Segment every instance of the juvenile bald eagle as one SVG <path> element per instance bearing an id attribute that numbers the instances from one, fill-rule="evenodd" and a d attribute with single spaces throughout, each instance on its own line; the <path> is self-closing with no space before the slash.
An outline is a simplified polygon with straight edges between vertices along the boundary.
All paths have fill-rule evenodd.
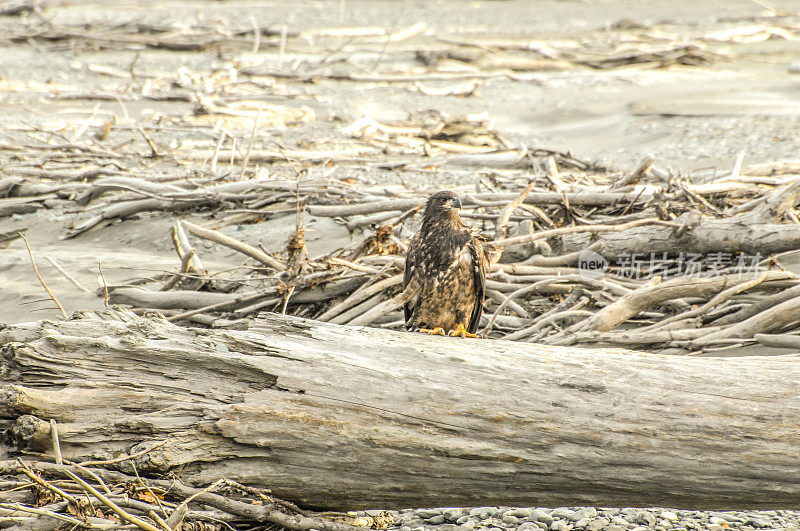
<path id="1" fill-rule="evenodd" d="M 456 194 L 450 191 L 441 191 L 429 197 L 424 212 L 422 226 L 410 243 L 407 254 L 403 288 L 400 299 L 404 304 L 405 325 L 408 330 L 416 330 L 432 333 L 474 337 L 483 309 L 486 273 L 489 267 L 489 261 L 481 243 L 464 224 L 458 214 L 461 203 Z"/>

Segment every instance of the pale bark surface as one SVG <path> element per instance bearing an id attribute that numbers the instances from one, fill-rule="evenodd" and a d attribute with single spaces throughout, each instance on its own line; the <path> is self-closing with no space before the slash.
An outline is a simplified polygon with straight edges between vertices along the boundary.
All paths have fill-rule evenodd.
<path id="1" fill-rule="evenodd" d="M 800 229 L 795 225 L 781 224 L 769 224 L 747 225 L 736 219 L 704 219 L 694 226 L 688 225 L 686 231 L 679 233 L 676 229 L 657 225 L 638 227 L 617 233 L 610 232 L 597 235 L 583 233 L 564 236 L 560 246 L 556 246 L 557 252 L 568 253 L 582 250 L 596 241 L 602 241 L 602 249 L 599 253 L 610 259 L 635 253 L 643 254 L 649 259 L 651 253 L 673 253 L 677 250 L 686 253 L 703 253 L 718 252 L 757 254 L 762 257 L 794 249 L 800 248 Z"/>
<path id="2" fill-rule="evenodd" d="M 45 321 L 9 326 L 0 333 L 1 357 L 0 424 L 30 449 L 49 452 L 49 431 L 42 425 L 52 417 L 58 421 L 63 457 L 78 461 L 140 451 L 167 439 L 166 444 L 135 460 L 140 472 L 173 471 L 189 482 L 208 483 L 222 477 L 270 488 L 278 496 L 318 507 L 351 508 L 418 506 L 531 505 L 669 506 L 698 508 L 795 507 L 800 503 L 800 445 L 799 356 L 720 358 L 670 357 L 622 350 L 567 348 L 493 340 L 465 340 L 334 325 L 265 313 L 248 331 L 186 329 L 157 318 L 140 318 L 122 310 L 65 321 Z"/>
<path id="3" fill-rule="evenodd" d="M 596 241 L 602 242 L 600 253 L 609 259 L 641 252 L 648 256 L 652 253 L 674 253 L 678 250 L 685 253 L 702 253 L 719 252 L 757 254 L 762 257 L 800 248 L 800 228 L 795 224 L 775 224 L 787 209 L 792 209 L 800 198 L 800 184 L 794 183 L 762 198 L 752 210 L 722 219 L 712 219 L 690 211 L 674 220 L 681 224 L 679 228 L 655 225 L 636 227 L 624 231 L 595 234 L 580 233 L 565 235 L 556 248 L 565 253 L 580 251 Z M 730 213 L 735 215 L 739 209 L 733 208 Z"/>

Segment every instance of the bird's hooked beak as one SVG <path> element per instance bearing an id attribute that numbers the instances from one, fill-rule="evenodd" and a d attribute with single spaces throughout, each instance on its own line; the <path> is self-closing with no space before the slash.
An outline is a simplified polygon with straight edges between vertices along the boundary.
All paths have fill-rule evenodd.
<path id="1" fill-rule="evenodd" d="M 454 209 L 461 209 L 462 205 L 461 201 L 458 197 L 454 197 L 449 200 L 450 206 Z"/>

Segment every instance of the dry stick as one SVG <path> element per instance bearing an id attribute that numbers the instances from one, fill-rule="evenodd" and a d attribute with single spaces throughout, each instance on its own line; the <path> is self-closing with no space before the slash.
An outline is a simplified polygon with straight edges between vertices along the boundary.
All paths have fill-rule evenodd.
<path id="1" fill-rule="evenodd" d="M 295 291 L 295 287 L 293 284 L 289 289 L 284 296 L 283 300 L 283 304 L 281 310 L 281 314 L 285 315 L 289 300 L 291 296 L 294 292 Z"/>
<path id="2" fill-rule="evenodd" d="M 149 510 L 147 513 L 148 517 L 149 517 L 154 521 L 165 531 L 173 531 L 172 527 L 167 524 L 155 511 Z"/>
<path id="3" fill-rule="evenodd" d="M 417 213 L 421 209 L 423 202 L 421 199 L 418 204 L 414 208 L 410 208 L 398 216 L 392 221 L 387 224 L 393 228 L 403 223 L 408 219 Z"/>
<path id="4" fill-rule="evenodd" d="M 498 306 L 489 322 L 481 333 L 484 337 L 488 334 L 501 311 L 514 299 L 518 297 L 537 290 L 541 287 L 554 283 L 558 283 L 578 279 L 575 275 L 566 275 L 564 276 L 557 276 L 539 281 L 519 289 L 509 294 L 502 303 Z"/>
<path id="5" fill-rule="evenodd" d="M 173 528 L 183 519 L 188 509 L 188 504 L 200 495 L 207 493 L 217 488 L 222 483 L 227 481 L 223 478 L 211 484 L 205 488 L 191 495 L 180 503 L 173 511 L 172 515 L 165 522 Z"/>
<path id="6" fill-rule="evenodd" d="M 227 498 L 190 487 L 174 481 L 152 480 L 159 487 L 181 496 L 195 496 L 198 503 L 210 506 L 232 515 L 251 520 L 262 522 L 270 522 L 299 531 L 308 531 L 315 529 L 322 531 L 358 531 L 362 528 L 314 517 L 309 517 L 301 515 L 289 515 L 276 510 L 273 505 L 254 505 Z M 84 470 L 94 475 L 101 474 L 110 481 L 121 482 L 133 482 L 135 478 L 121 473 L 102 469 Z M 43 462 L 36 463 L 38 469 L 60 474 L 71 474 L 66 466 Z"/>
<path id="7" fill-rule="evenodd" d="M 144 130 L 143 127 L 139 126 L 138 130 L 148 144 L 152 152 L 152 157 L 155 158 L 160 156 L 157 148 L 152 140 L 148 136 Z"/>
<path id="8" fill-rule="evenodd" d="M 80 464 L 71 461 L 67 459 L 64 459 L 65 464 L 69 465 L 74 466 L 83 471 L 98 483 L 109 496 L 114 495 L 110 489 L 99 475 L 89 469 L 84 467 Z"/>
<path id="9" fill-rule="evenodd" d="M 279 45 L 279 50 L 278 65 L 281 69 L 283 64 L 286 48 L 288 28 L 288 25 L 284 24 L 281 28 L 280 38 Z"/>
<path id="10" fill-rule="evenodd" d="M 745 150 L 742 150 L 737 156 L 735 163 L 730 175 L 729 174 L 729 179 L 734 180 L 738 178 L 740 174 L 744 156 L 745 156 Z"/>
<path id="11" fill-rule="evenodd" d="M 140 457 L 150 452 L 167 444 L 170 440 L 165 440 L 155 444 L 148 448 L 139 452 L 132 454 L 118 457 L 113 459 L 107 460 L 85 461 L 77 464 L 84 467 L 89 466 L 103 466 L 123 462 Z"/>
<path id="12" fill-rule="evenodd" d="M 797 321 L 800 315 L 800 300 L 795 298 L 781 303 L 763 311 L 741 322 L 729 326 L 717 332 L 710 333 L 696 339 L 691 343 L 694 348 L 706 346 L 712 343 L 729 340 L 733 338 L 740 339 L 752 338 L 755 333 L 769 333 L 773 331 L 778 331 L 782 328 Z"/>
<path id="13" fill-rule="evenodd" d="M 346 323 L 351 326 L 364 326 L 370 324 L 375 320 L 401 307 L 401 304 L 393 297 L 377 305 L 367 312 Z"/>
<path id="14" fill-rule="evenodd" d="M 560 192 L 566 188 L 565 184 L 560 180 L 559 175 L 558 168 L 554 156 L 548 156 L 545 160 L 545 164 L 546 176 L 551 183 L 555 192 Z"/>
<path id="15" fill-rule="evenodd" d="M 175 508 L 165 522 L 171 529 L 176 530 L 178 529 L 178 525 L 182 522 L 188 511 L 188 507 L 182 503 Z"/>
<path id="16" fill-rule="evenodd" d="M 527 196 L 535 186 L 535 181 L 531 180 L 525 190 L 505 208 L 497 219 L 495 230 L 495 240 L 499 239 L 506 234 L 505 233 L 506 226 L 508 225 L 509 219 L 514 210 L 522 204 Z"/>
<path id="17" fill-rule="evenodd" d="M 768 347 L 787 348 L 800 350 L 800 336 L 789 334 L 760 334 L 758 333 L 754 335 L 754 339 L 763 345 Z"/>
<path id="18" fill-rule="evenodd" d="M 656 158 L 652 155 L 646 155 L 639 163 L 633 172 L 624 176 L 612 184 L 609 189 L 612 190 L 638 183 L 646 174 L 650 169 Z"/>
<path id="19" fill-rule="evenodd" d="M 185 233 L 181 224 L 176 221 L 173 225 L 173 243 L 179 256 L 182 258 L 182 254 L 193 251 L 194 249 Z M 190 270 L 193 269 L 199 272 L 204 272 L 206 271 L 199 257 L 196 252 L 190 263 L 191 265 Z"/>
<path id="20" fill-rule="evenodd" d="M 90 290 L 84 286 L 76 279 L 65 270 L 62 267 L 57 261 L 49 256 L 45 256 L 45 259 L 54 267 L 70 282 L 77 288 L 84 292 L 90 292 Z"/>
<path id="21" fill-rule="evenodd" d="M 233 173 L 233 168 L 236 154 L 236 150 L 237 138 L 232 136 L 231 157 L 230 155 L 229 171 L 228 173 L 232 175 Z"/>
<path id="22" fill-rule="evenodd" d="M 758 301 L 748 305 L 733 313 L 714 320 L 712 324 L 723 326 L 740 322 L 775 305 L 800 296 L 800 285 L 798 285 L 766 297 Z"/>
<path id="23" fill-rule="evenodd" d="M 52 301 L 57 305 L 65 319 L 68 317 L 64 309 L 51 290 L 50 290 L 41 276 L 36 265 L 34 257 L 31 248 L 27 239 L 22 232 L 18 232 L 19 236 L 21 237 L 25 244 L 28 251 L 32 266 L 36 275 L 40 282 Z"/>
<path id="24" fill-rule="evenodd" d="M 47 482 L 32 472 L 32 470 L 20 459 L 16 459 L 22 467 L 22 472 L 34 482 L 46 489 L 60 496 L 77 507 L 79 506 L 76 498 L 70 494 Z M 61 462 L 56 464 L 62 464 Z"/>
<path id="25" fill-rule="evenodd" d="M 403 281 L 403 274 L 398 274 L 375 283 L 369 286 L 360 288 L 353 293 L 343 301 L 333 306 L 317 318 L 317 320 L 328 321 L 372 296 Z"/>
<path id="26" fill-rule="evenodd" d="M 608 332 L 598 332 L 594 331 L 574 333 L 568 341 L 563 339 L 554 342 L 553 336 L 539 340 L 546 344 L 553 345 L 580 343 L 607 343 L 625 346 L 631 348 L 636 345 L 650 345 L 661 344 L 665 346 L 672 346 L 682 348 L 688 348 L 692 340 L 708 331 L 716 331 L 721 327 L 710 327 L 706 329 L 691 329 L 661 330 L 643 333 L 639 333 L 632 330 L 624 330 Z"/>
<path id="27" fill-rule="evenodd" d="M 282 298 L 275 297 L 254 304 L 246 307 L 238 308 L 234 311 L 235 314 L 240 315 L 247 315 L 255 312 L 256 311 L 269 306 L 275 306 L 282 302 Z"/>
<path id="28" fill-rule="evenodd" d="M 340 265 L 353 270 L 367 273 L 380 274 L 381 272 L 379 269 L 368 266 L 361 265 L 350 261 L 335 257 L 327 258 L 327 261 L 333 264 Z"/>
<path id="29" fill-rule="evenodd" d="M 262 251 L 256 248 L 216 231 L 198 226 L 182 219 L 180 223 L 191 233 L 198 237 L 212 241 L 233 249 L 239 252 L 257 260 L 261 263 L 278 271 L 286 271 L 286 266 Z"/>
<path id="30" fill-rule="evenodd" d="M 103 284 L 104 292 L 104 305 L 107 309 L 109 306 L 109 297 L 108 286 L 102 270 L 101 260 L 98 257 L 98 267 L 101 278 Z"/>
<path id="31" fill-rule="evenodd" d="M 150 495 L 155 499 L 158 506 L 164 516 L 168 517 L 167 513 L 161 503 L 161 500 L 155 494 L 150 487 L 146 482 L 142 480 L 134 463 L 132 461 L 131 466 L 136 476 L 139 481 L 147 490 Z M 156 515 L 155 521 L 160 525 L 164 523 L 153 510 L 149 512 Z M 166 527 L 167 531 L 171 531 L 171 527 Z"/>
<path id="32" fill-rule="evenodd" d="M 0 508 L 0 525 L 4 528 L 11 526 L 16 526 L 11 528 L 17 530 L 24 529 L 24 525 L 34 526 L 41 521 L 42 516 L 34 516 L 8 508 Z"/>
<path id="33" fill-rule="evenodd" d="M 762 283 L 767 277 L 767 273 L 764 272 L 758 277 L 747 282 L 738 283 L 727 289 L 720 292 L 705 304 L 696 309 L 672 316 L 652 325 L 634 330 L 640 332 L 652 331 L 660 329 L 669 324 L 674 322 L 691 318 L 702 314 L 723 302 L 732 296 L 752 288 Z"/>
<path id="34" fill-rule="evenodd" d="M 179 272 L 171 277 L 161 288 L 160 291 L 167 291 L 171 289 L 176 285 L 188 274 L 193 271 L 197 271 L 203 275 L 205 271 L 200 260 L 196 255 L 196 251 L 191 245 L 180 223 L 176 221 L 170 229 L 171 240 L 176 251 L 181 261 L 181 266 Z"/>
<path id="35" fill-rule="evenodd" d="M 565 310 L 579 309 L 589 302 L 588 292 L 580 287 L 572 290 L 566 298 L 558 304 L 547 311 L 534 318 L 531 324 L 525 329 L 521 329 L 502 337 L 505 339 L 521 339 L 528 336 L 527 329 L 533 327 L 539 322 L 550 317 L 550 316 Z"/>
<path id="36" fill-rule="evenodd" d="M 167 318 L 168 322 L 173 322 L 193 316 L 202 313 L 226 308 L 240 303 L 254 301 L 270 295 L 268 294 L 259 293 L 257 294 L 244 296 L 235 298 L 235 299 L 214 304 L 177 314 L 174 315 Z M 279 302 L 281 299 L 270 299 L 271 303 Z"/>
<path id="37" fill-rule="evenodd" d="M 51 511 L 43 509 L 24 506 L 18 503 L 0 503 L 0 507 L 6 508 L 37 515 L 49 517 L 58 520 L 64 521 L 78 527 L 88 529 L 93 527 L 92 524 L 87 523 L 77 519 Z"/>
<path id="38" fill-rule="evenodd" d="M 582 189 L 575 192 L 545 192 L 537 191 L 531 193 L 524 203 L 528 205 L 563 205 L 565 198 L 572 205 L 578 205 L 594 207 L 603 206 L 613 206 L 632 201 L 637 194 L 630 192 L 619 192 L 597 191 L 590 189 Z M 504 193 L 483 193 L 465 196 L 465 207 L 474 204 L 481 206 L 492 206 L 497 201 L 504 201 L 514 198 L 515 194 L 502 192 Z"/>
<path id="39" fill-rule="evenodd" d="M 348 221 L 345 225 L 349 232 L 353 232 L 361 227 L 373 224 L 378 224 L 396 217 L 395 211 L 386 211 L 384 212 L 380 212 L 367 216 L 362 216 Z"/>
<path id="40" fill-rule="evenodd" d="M 247 486 L 233 480 L 226 478 L 222 478 L 222 481 L 227 485 L 246 493 L 255 495 L 263 499 L 264 499 L 273 492 L 269 489 L 264 489 Z M 285 504 L 286 506 L 290 506 L 291 509 L 301 514 L 305 514 L 306 516 L 310 516 L 313 514 L 299 508 L 290 502 L 287 502 L 283 500 L 274 499 L 275 503 Z"/>
<path id="41" fill-rule="evenodd" d="M 589 303 L 589 298 L 582 294 L 577 296 L 577 303 L 571 304 L 576 300 L 571 298 L 573 293 L 580 294 L 582 290 L 573 290 L 562 303 L 558 305 L 550 311 L 544 313 L 538 317 L 528 326 L 504 336 L 502 338 L 510 341 L 522 339 L 530 336 L 555 320 L 554 317 L 561 316 L 580 309 Z M 542 336 L 546 332 L 542 332 L 537 338 Z"/>
<path id="42" fill-rule="evenodd" d="M 211 493 L 196 492 L 200 489 L 194 489 L 175 482 L 171 487 L 172 492 L 183 494 L 189 494 L 198 493 L 197 502 L 205 505 L 209 505 L 228 513 L 262 522 L 270 522 L 280 526 L 299 531 L 310 531 L 314 529 L 321 531 L 359 531 L 361 528 L 346 524 L 331 521 L 321 518 L 298 515 L 288 515 L 274 508 L 274 504 L 259 506 L 233 500 Z"/>
<path id="43" fill-rule="evenodd" d="M 638 194 L 636 196 L 626 207 L 620 215 L 621 216 L 625 216 L 632 208 L 635 205 L 639 198 L 644 192 L 646 187 L 642 187 Z"/>
<path id="44" fill-rule="evenodd" d="M 262 112 L 262 107 L 260 104 L 258 107 L 256 119 L 255 119 L 251 133 L 250 142 L 242 165 L 242 169 L 240 173 L 240 179 L 243 179 L 246 171 L 247 165 L 249 161 L 252 150 L 254 143 L 258 125 L 260 121 Z M 299 181 L 298 184 L 299 187 Z"/>
<path id="45" fill-rule="evenodd" d="M 58 433 L 57 426 L 55 419 L 51 419 L 50 424 L 52 444 L 55 456 L 55 462 L 58 464 L 63 464 L 63 460 L 60 447 L 59 437 Z"/>
<path id="46" fill-rule="evenodd" d="M 711 298 L 733 282 L 739 283 L 743 282 L 741 276 L 736 274 L 730 274 L 716 277 L 679 277 L 654 285 L 645 285 L 606 306 L 582 324 L 582 329 L 577 331 L 597 331 L 604 332 L 609 331 L 630 318 L 654 306 L 679 297 L 698 297 Z M 793 274 L 777 271 L 766 271 L 768 281 L 782 280 L 793 277 Z"/>
<path id="47" fill-rule="evenodd" d="M 171 289 L 181 281 L 189 272 L 190 267 L 189 263 L 196 255 L 195 249 L 191 249 L 190 253 L 185 253 L 181 258 L 181 264 L 179 273 L 173 275 L 168 282 L 163 285 L 160 289 L 160 291 L 167 291 Z"/>
<path id="48" fill-rule="evenodd" d="M 255 54 L 259 52 L 260 47 L 261 37 L 261 31 L 255 18 L 251 15 L 249 19 L 253 28 L 253 33 L 254 37 L 252 49 L 251 53 Z"/>
<path id="49" fill-rule="evenodd" d="M 221 133 L 216 145 L 212 158 L 211 163 L 210 171 L 212 175 L 216 174 L 216 169 L 220 150 L 226 136 L 226 132 L 223 130 Z"/>
<path id="50" fill-rule="evenodd" d="M 395 235 L 390 233 L 389 238 L 389 239 L 398 246 L 398 247 L 403 253 L 407 253 L 408 249 L 408 246 Z"/>
<path id="51" fill-rule="evenodd" d="M 582 250 L 562 255 L 552 256 L 545 256 L 535 255 L 520 263 L 524 265 L 540 266 L 544 267 L 553 266 L 565 266 L 570 264 L 574 264 L 578 262 L 581 254 L 587 250 L 596 252 L 603 248 L 603 244 L 600 240 L 594 243 Z"/>
<path id="52" fill-rule="evenodd" d="M 371 314 L 368 317 L 372 320 L 377 319 L 381 315 L 372 315 L 371 310 L 379 305 L 383 298 L 381 293 L 378 293 L 370 298 L 347 311 L 340 314 L 329 321 L 334 324 L 350 324 L 354 321 L 367 314 Z"/>
<path id="53" fill-rule="evenodd" d="M 522 306 L 517 303 L 513 301 L 509 301 L 507 305 L 512 312 L 516 313 L 519 317 L 524 318 L 529 318 L 529 313 Z M 487 289 L 486 292 L 486 296 L 490 298 L 499 304 L 503 303 L 506 297 L 500 292 L 496 290 Z"/>
<path id="54" fill-rule="evenodd" d="M 165 531 L 127 512 L 71 471 L 64 469 L 62 472 L 71 478 L 87 491 L 109 508 L 122 519 L 135 525 L 145 531 Z"/>
<path id="55" fill-rule="evenodd" d="M 593 315 L 591 311 L 576 309 L 571 309 L 556 313 L 538 322 L 525 329 L 526 335 L 530 335 L 534 332 L 543 327 L 556 321 L 567 318 L 586 317 Z"/>
<path id="56" fill-rule="evenodd" d="M 558 228 L 545 231 L 536 232 L 528 235 L 489 242 L 496 247 L 506 247 L 511 245 L 515 245 L 537 240 L 550 238 L 566 234 L 581 232 L 617 232 L 644 225 L 656 224 L 675 228 L 679 228 L 681 224 L 672 222 L 666 222 L 656 218 L 647 218 L 617 225 L 590 225 L 574 226 Z"/>
<path id="57" fill-rule="evenodd" d="M 701 204 L 706 207 L 710 211 L 718 214 L 721 213 L 721 210 L 712 204 L 700 195 L 693 192 L 689 189 L 680 181 L 676 181 L 676 183 L 683 193 L 687 195 L 689 199 Z M 644 189 L 642 187 L 642 192 Z M 628 207 L 632 206 L 633 202 L 630 206 Z"/>

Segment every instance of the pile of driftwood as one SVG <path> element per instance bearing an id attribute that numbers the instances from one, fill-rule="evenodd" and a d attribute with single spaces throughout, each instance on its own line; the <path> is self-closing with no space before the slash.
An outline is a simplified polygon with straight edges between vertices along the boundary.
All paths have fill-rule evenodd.
<path id="1" fill-rule="evenodd" d="M 504 253 L 489 275 L 487 309 L 480 328 L 486 336 L 558 344 L 614 344 L 679 349 L 683 352 L 759 342 L 765 345 L 795 347 L 798 318 L 798 279 L 780 266 L 780 254 L 798 248 L 800 228 L 794 206 L 800 202 L 800 175 L 796 163 L 740 169 L 721 175 L 673 176 L 653 166 L 650 158 L 630 173 L 590 171 L 592 166 L 575 161 L 571 170 L 558 170 L 573 158 L 521 151 L 504 160 L 527 169 L 501 170 L 476 191 L 462 190 L 464 216 Z M 243 327 L 246 319 L 263 310 L 291 314 L 342 324 L 379 326 L 402 329 L 402 314 L 391 298 L 400 291 L 407 241 L 416 229 L 427 193 L 377 187 L 360 189 L 337 180 L 321 178 L 286 182 L 264 177 L 210 183 L 158 182 L 119 176 L 78 183 L 34 184 L 19 178 L 5 189 L 29 199 L 61 195 L 87 207 L 65 236 L 71 237 L 113 220 L 150 210 L 181 212 L 216 208 L 216 220 L 207 226 L 176 219 L 170 234 L 177 256 L 175 273 L 101 289 L 109 303 L 129 305 L 141 312 L 156 308 L 171 320 L 217 327 Z M 274 255 L 224 233 L 226 225 L 265 221 L 274 217 L 297 225 L 283 252 Z M 304 241 L 306 216 L 335 218 L 353 233 L 353 242 L 327 255 L 308 257 Z M 197 239 L 209 240 L 241 252 L 246 262 L 227 272 L 207 272 L 197 249 Z M 511 150 L 470 155 L 487 165 L 492 156 L 502 161 Z M 605 261 L 603 272 L 587 268 L 587 257 Z M 439 161 L 445 167 L 463 163 L 463 157 Z"/>
<path id="2" fill-rule="evenodd" d="M 795 294 L 800 288 L 794 274 L 782 269 L 777 255 L 798 248 L 800 229 L 794 209 L 800 198 L 798 174 L 763 175 L 764 169 L 697 182 L 649 168 L 649 159 L 631 174 L 606 183 L 606 176 L 578 171 L 559 173 L 552 158 L 544 159 L 547 170 L 528 172 L 479 192 L 463 191 L 464 217 L 482 228 L 495 246 L 506 250 L 489 275 L 487 312 L 482 323 L 483 332 L 494 337 L 558 344 L 613 344 L 679 348 L 685 351 L 757 342 L 772 346 L 797 346 L 796 337 L 780 335 L 795 330 L 799 319 Z M 304 210 L 309 216 L 337 218 L 356 234 L 352 244 L 324 256 L 307 258 L 303 241 L 304 228 L 300 224 L 281 255 L 273 256 L 213 230 L 177 220 L 172 233 L 181 268 L 161 286 L 110 287 L 109 301 L 144 309 L 162 309 L 172 321 L 189 320 L 217 327 L 236 326 L 237 319 L 266 310 L 300 315 L 334 323 L 402 328 L 401 314 L 390 298 L 400 290 L 406 243 L 415 230 L 425 195 L 408 191 L 405 198 L 351 195 L 322 183 L 279 184 L 247 181 L 247 186 L 273 188 L 277 211 Z M 189 238 L 208 239 L 240 251 L 254 260 L 247 285 L 257 278 L 262 284 L 258 289 L 232 288 L 222 275 L 208 277 Z M 594 276 L 583 260 L 588 252 L 607 261 L 607 269 Z"/>
<path id="3" fill-rule="evenodd" d="M 176 477 L 169 479 L 149 479 L 130 464 L 135 475 L 128 475 L 113 469 L 123 463 L 142 457 L 147 451 L 104 461 L 73 462 L 61 457 L 55 420 L 50 422 L 56 462 L 25 459 L 0 461 L 0 494 L 3 500 L 0 504 L 0 527 L 18 529 L 138 529 L 144 531 L 218 531 L 224 529 L 289 529 L 299 531 L 355 531 L 360 528 L 386 529 L 393 519 L 388 513 L 375 511 L 371 514 L 315 513 L 301 509 L 292 503 L 272 497 L 268 490 L 246 486 L 229 479 L 221 479 L 202 489 L 185 485 Z M 164 445 L 165 441 L 150 446 L 149 452 Z"/>

